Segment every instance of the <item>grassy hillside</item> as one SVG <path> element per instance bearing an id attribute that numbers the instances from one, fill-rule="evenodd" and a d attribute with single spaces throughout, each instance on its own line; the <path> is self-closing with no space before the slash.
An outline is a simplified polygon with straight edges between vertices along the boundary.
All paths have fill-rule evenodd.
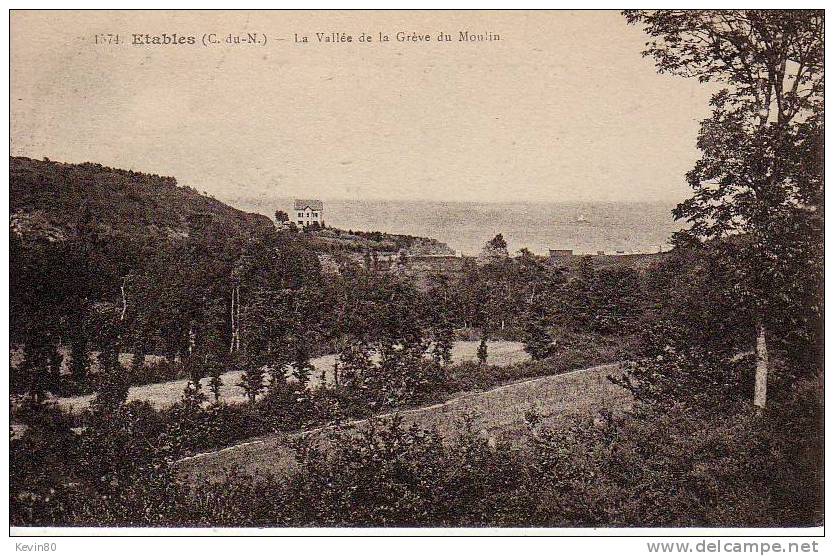
<path id="1" fill-rule="evenodd" d="M 542 419 L 555 420 L 570 415 L 593 415 L 601 409 L 621 410 L 631 404 L 628 393 L 605 378 L 620 373 L 620 365 L 615 363 L 567 373 L 520 381 L 481 392 L 470 392 L 438 404 L 397 412 L 403 419 L 404 427 L 416 425 L 421 429 L 438 431 L 448 438 L 454 438 L 462 429 L 463 423 L 468 419 L 475 430 L 489 438 L 513 439 L 518 430 L 525 428 L 525 414 L 534 410 Z M 267 473 L 280 473 L 294 468 L 296 464 L 291 440 L 299 435 L 272 435 L 182 460 L 177 465 L 178 471 L 194 482 L 222 479 L 228 469 L 235 468 L 255 476 Z M 350 423 L 361 430 L 369 422 L 363 419 Z M 317 435 L 325 429 L 317 428 L 300 435 Z M 552 367 L 557 368 L 555 361 L 551 361 Z"/>
<path id="2" fill-rule="evenodd" d="M 226 316 L 230 288 L 245 276 L 251 289 L 276 282 L 288 287 L 298 287 L 301 280 L 318 275 L 317 261 L 305 238 L 279 234 L 268 217 L 238 210 L 191 188 L 178 186 L 174 178 L 110 168 L 94 163 L 70 164 L 12 156 L 10 160 L 10 254 L 12 343 L 21 346 L 34 342 L 41 346 L 57 346 L 52 367 L 61 365 L 60 348 L 70 343 L 80 350 L 100 351 L 117 337 L 123 351 L 145 350 L 152 354 L 164 348 L 170 358 L 188 351 L 189 336 L 200 326 L 201 333 L 225 344 L 229 328 Z M 106 332 L 117 322 L 118 332 Z"/>
<path id="3" fill-rule="evenodd" d="M 58 239 L 74 232 L 83 218 L 93 219 L 101 231 L 110 234 L 152 239 L 172 239 L 188 237 L 200 222 L 209 219 L 229 235 L 258 232 L 273 226 L 266 216 L 243 212 L 187 187 L 178 186 L 175 178 L 105 167 L 94 163 L 71 164 L 17 157 L 10 157 L 10 211 L 13 226 L 24 235 L 32 233 Z"/>

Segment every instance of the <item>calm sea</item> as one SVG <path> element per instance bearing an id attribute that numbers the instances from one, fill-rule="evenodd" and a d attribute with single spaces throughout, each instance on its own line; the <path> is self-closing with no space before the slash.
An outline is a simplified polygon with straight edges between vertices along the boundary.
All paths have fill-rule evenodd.
<path id="1" fill-rule="evenodd" d="M 327 225 L 349 230 L 380 231 L 430 237 L 446 243 L 457 252 L 467 255 L 478 255 L 484 243 L 501 232 L 511 253 L 525 246 L 536 254 L 546 254 L 549 249 L 572 249 L 575 253 L 656 252 L 662 247 L 664 251 L 669 249 L 669 238 L 672 232 L 681 229 L 682 225 L 674 221 L 670 213 L 675 203 L 478 203 L 414 201 L 348 200 L 324 201 L 324 218 Z M 229 204 L 246 211 L 261 213 L 272 217 L 278 209 L 291 213 L 292 198 L 228 198 Z"/>

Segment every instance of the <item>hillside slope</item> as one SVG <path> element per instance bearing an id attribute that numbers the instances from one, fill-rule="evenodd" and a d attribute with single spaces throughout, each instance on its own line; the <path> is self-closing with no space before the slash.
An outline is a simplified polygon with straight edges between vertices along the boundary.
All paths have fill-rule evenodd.
<path id="1" fill-rule="evenodd" d="M 91 163 L 71 164 L 10 157 L 10 291 L 12 343 L 60 347 L 68 343 L 96 351 L 119 335 L 122 343 L 154 353 L 167 343 L 166 354 L 188 353 L 190 337 L 202 322 L 202 332 L 227 343 L 229 291 L 245 277 L 250 290 L 275 282 L 296 289 L 305 278 L 316 279 L 319 265 L 305 238 L 278 233 L 269 217 L 240 211 L 191 188 L 178 186 L 174 178 L 111 168 Z M 116 322 L 120 332 L 109 332 Z"/>
<path id="2" fill-rule="evenodd" d="M 105 167 L 94 163 L 70 164 L 19 157 L 10 157 L 10 209 L 12 226 L 23 235 L 33 234 L 55 239 L 61 239 L 74 232 L 83 219 L 93 219 L 100 230 L 107 234 L 154 240 L 183 238 L 189 236 L 197 224 L 208 219 L 229 235 L 263 231 L 272 228 L 271 220 L 265 216 L 243 212 L 187 187 L 178 186 L 175 178 Z"/>
<path id="3" fill-rule="evenodd" d="M 612 363 L 555 375 L 523 380 L 480 392 L 466 393 L 441 403 L 387 414 L 378 418 L 388 418 L 398 414 L 403 420 L 403 427 L 415 425 L 422 429 L 436 430 L 451 439 L 460 431 L 465 421 L 469 420 L 473 429 L 490 438 L 511 438 L 518 429 L 523 429 L 527 412 L 534 409 L 543 419 L 556 420 L 572 415 L 591 415 L 601 410 L 619 411 L 631 405 L 630 395 L 624 390 L 612 383 L 607 377 L 621 373 L 620 363 Z M 243 472 L 254 475 L 285 473 L 295 466 L 294 452 L 291 446 L 293 438 L 301 435 L 319 435 L 326 429 L 318 428 L 295 434 L 277 434 L 255 439 L 225 448 L 181 459 L 175 466 L 182 476 L 195 483 L 221 479 L 229 469 L 236 468 Z M 360 429 L 368 424 L 367 418 L 347 423 Z"/>

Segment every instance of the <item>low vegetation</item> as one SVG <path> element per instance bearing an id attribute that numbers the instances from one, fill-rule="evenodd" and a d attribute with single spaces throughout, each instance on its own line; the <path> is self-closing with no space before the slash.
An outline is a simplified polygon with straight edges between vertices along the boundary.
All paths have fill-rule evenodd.
<path id="1" fill-rule="evenodd" d="M 663 411 L 645 405 L 629 416 L 604 413 L 597 418 L 579 417 L 550 427 L 535 411 L 527 412 L 522 441 L 489 441 L 466 419 L 452 435 L 394 421 L 373 422 L 357 431 L 336 429 L 323 440 L 300 436 L 294 443 L 295 468 L 287 474 L 226 472 L 221 481 L 184 478 L 160 460 L 143 466 L 131 465 L 129 457 L 118 457 L 118 465 L 101 463 L 85 471 L 86 481 L 63 482 L 45 476 L 39 496 L 32 496 L 33 483 L 21 489 L 22 467 L 43 464 L 44 460 L 13 458 L 12 523 L 36 525 L 157 526 L 651 526 L 785 526 L 821 523 L 822 490 L 807 487 L 820 481 L 821 438 L 820 433 L 821 403 L 818 384 L 802 382 L 764 416 L 738 404 L 719 415 L 684 403 Z M 73 445 L 52 419 L 52 440 Z M 43 450 L 36 454 L 56 466 L 54 450 Z M 122 439 L 112 427 L 106 431 L 110 440 Z M 755 464 L 764 453 L 769 456 L 769 466 Z M 78 457 L 84 458 L 89 445 L 83 442 Z M 129 442 L 118 445 L 120 450 L 132 447 Z"/>

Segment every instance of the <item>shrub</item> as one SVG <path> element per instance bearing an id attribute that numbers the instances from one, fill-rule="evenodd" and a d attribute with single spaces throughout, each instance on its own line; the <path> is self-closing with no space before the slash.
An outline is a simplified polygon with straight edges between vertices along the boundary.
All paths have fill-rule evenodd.
<path id="1" fill-rule="evenodd" d="M 399 419 L 371 420 L 365 428 L 338 428 L 318 438 L 304 436 L 293 442 L 298 464 L 284 477 L 246 475 L 232 468 L 220 482 L 186 484 L 162 462 L 132 468 L 118 477 L 74 487 L 57 480 L 49 491 L 19 480 L 28 473 L 18 465 L 12 468 L 12 524 L 127 526 L 549 526 L 808 526 L 822 523 L 822 403 L 819 384 L 803 381 L 791 396 L 760 415 L 746 406 L 718 414 L 707 408 L 695 410 L 678 404 L 661 413 L 647 407 L 641 418 L 604 413 L 551 424 L 528 413 L 526 434 L 517 443 L 489 442 L 465 419 L 459 436 L 447 439 L 435 431 L 403 426 Z M 13 441 L 13 456 L 26 444 Z"/>

